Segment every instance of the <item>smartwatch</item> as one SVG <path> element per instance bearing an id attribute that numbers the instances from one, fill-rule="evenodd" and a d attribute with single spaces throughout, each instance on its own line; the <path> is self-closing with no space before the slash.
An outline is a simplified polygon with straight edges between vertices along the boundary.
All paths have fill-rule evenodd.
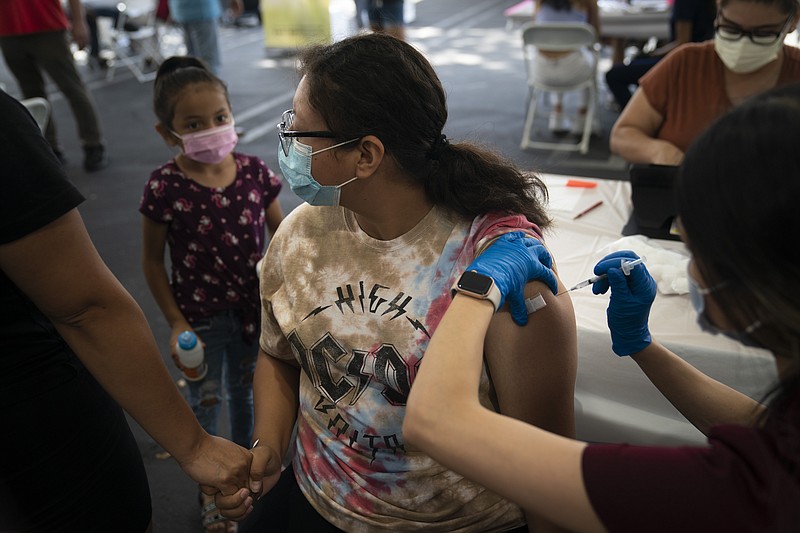
<path id="1" fill-rule="evenodd" d="M 502 296 L 498 288 L 491 277 L 479 273 L 473 270 L 464 272 L 451 288 L 451 297 L 454 297 L 457 292 L 474 298 L 488 300 L 493 304 L 495 312 L 499 309 Z"/>

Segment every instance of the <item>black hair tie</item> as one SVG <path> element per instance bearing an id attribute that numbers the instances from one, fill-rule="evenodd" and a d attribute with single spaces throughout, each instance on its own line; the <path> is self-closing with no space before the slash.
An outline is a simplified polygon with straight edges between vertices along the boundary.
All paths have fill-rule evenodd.
<path id="1" fill-rule="evenodd" d="M 440 134 L 434 141 L 428 153 L 428 159 L 435 161 L 438 161 L 440 158 L 442 149 L 443 149 L 450 144 L 445 134 Z"/>

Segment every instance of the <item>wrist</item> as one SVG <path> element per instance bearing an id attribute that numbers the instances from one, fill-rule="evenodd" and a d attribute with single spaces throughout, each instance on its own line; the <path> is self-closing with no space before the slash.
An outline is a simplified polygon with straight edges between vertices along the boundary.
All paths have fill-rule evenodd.
<path id="1" fill-rule="evenodd" d="M 495 312 L 499 309 L 502 303 L 503 296 L 493 278 L 487 275 L 478 272 L 474 270 L 467 270 L 456 281 L 451 288 L 451 297 L 455 297 L 456 294 L 462 294 L 478 300 L 483 300 L 492 304 Z"/>

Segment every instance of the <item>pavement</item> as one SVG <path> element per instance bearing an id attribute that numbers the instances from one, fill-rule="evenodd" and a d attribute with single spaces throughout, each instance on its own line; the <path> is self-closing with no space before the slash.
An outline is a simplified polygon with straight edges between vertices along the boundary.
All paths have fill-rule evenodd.
<path id="1" fill-rule="evenodd" d="M 527 102 L 527 89 L 519 31 L 507 31 L 502 12 L 518 0 L 419 0 L 416 4 L 416 19 L 407 27 L 407 39 L 430 57 L 448 93 L 449 119 L 445 132 L 451 140 L 469 140 L 493 147 L 523 168 L 545 172 L 613 179 L 626 179 L 625 163 L 608 152 L 608 133 L 618 114 L 604 105 L 609 98 L 601 76 L 611 63 L 605 55 L 601 63 L 599 120 L 604 133 L 592 139 L 589 154 L 539 150 L 521 150 L 519 146 Z M 152 109 L 152 81 L 139 82 L 127 68 L 116 69 L 112 78 L 80 61 L 80 70 L 97 104 L 111 162 L 106 170 L 89 174 L 82 169 L 82 154 L 70 108 L 55 88 L 51 91 L 53 112 L 67 159 L 66 172 L 88 200 L 79 208 L 95 244 L 107 264 L 142 307 L 161 346 L 164 359 L 177 383 L 181 375 L 171 362 L 167 345 L 169 330 L 148 289 L 140 265 L 141 234 L 138 204 L 148 174 L 174 154 L 154 131 L 155 118 Z M 293 57 L 265 49 L 263 28 L 257 25 L 240 27 L 228 26 L 221 28 L 223 55 L 222 78 L 228 82 L 231 102 L 238 126 L 245 129 L 237 150 L 261 156 L 271 168 L 278 171 L 276 125 L 283 110 L 289 108 L 297 81 Z M 155 532 L 184 533 L 201 531 L 196 486 L 136 423 L 131 420 L 148 472 L 152 495 Z M 16 82 L 0 60 L 0 81 L 12 95 L 20 96 Z M 300 204 L 287 185 L 278 199 L 286 213 Z M 539 136 L 546 137 L 546 107 L 535 125 Z M 348 0 L 330 0 L 344 16 L 353 3 Z M 227 421 L 223 420 L 221 435 L 227 436 Z M 340 22 L 355 32 L 348 19 Z"/>

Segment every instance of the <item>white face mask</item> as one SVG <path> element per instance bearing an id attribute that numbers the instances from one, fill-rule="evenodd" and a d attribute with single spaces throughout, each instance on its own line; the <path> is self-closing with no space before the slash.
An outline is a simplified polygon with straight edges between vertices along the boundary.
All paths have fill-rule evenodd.
<path id="1" fill-rule="evenodd" d="M 776 59 L 783 45 L 783 36 L 770 45 L 762 45 L 753 43 L 750 39 L 744 36 L 735 41 L 725 40 L 715 33 L 714 44 L 716 53 L 727 68 L 736 73 L 749 73 L 757 70 Z"/>

